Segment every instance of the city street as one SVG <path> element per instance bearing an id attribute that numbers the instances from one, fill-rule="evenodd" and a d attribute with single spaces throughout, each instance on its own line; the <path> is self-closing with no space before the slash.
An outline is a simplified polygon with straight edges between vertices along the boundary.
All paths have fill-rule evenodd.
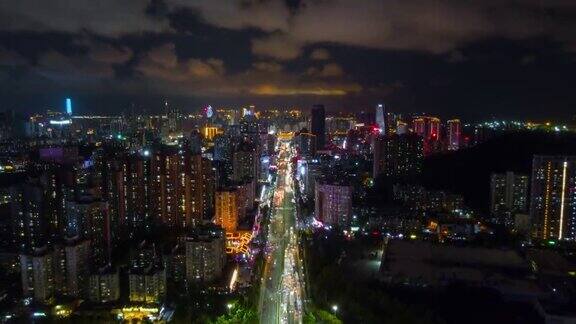
<path id="1" fill-rule="evenodd" d="M 263 273 L 260 300 L 260 323 L 301 323 L 303 314 L 302 283 L 302 271 L 298 249 L 298 236 L 295 228 L 296 224 L 296 209 L 293 188 L 292 172 L 290 162 L 292 155 L 291 147 L 286 143 L 281 143 L 278 156 L 278 181 L 271 211 L 271 219 L 266 249 L 266 263 Z"/>

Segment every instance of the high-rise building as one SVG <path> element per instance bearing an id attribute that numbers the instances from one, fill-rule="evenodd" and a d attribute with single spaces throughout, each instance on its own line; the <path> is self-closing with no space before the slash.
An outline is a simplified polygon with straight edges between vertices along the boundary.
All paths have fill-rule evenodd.
<path id="1" fill-rule="evenodd" d="M 165 225 L 174 228 L 182 227 L 185 223 L 180 204 L 185 182 L 179 181 L 182 174 L 182 161 L 183 157 L 175 147 L 162 147 L 153 152 L 151 164 L 151 182 L 150 186 L 151 192 L 151 202 L 153 217 L 156 223 Z"/>
<path id="2" fill-rule="evenodd" d="M 24 297 L 33 297 L 34 300 L 41 303 L 47 303 L 54 297 L 55 293 L 54 255 L 53 251 L 45 247 L 35 249 L 32 254 L 21 254 L 20 257 L 21 273 L 23 293 Z"/>
<path id="3" fill-rule="evenodd" d="M 533 236 L 538 239 L 547 240 L 551 239 L 558 240 L 572 240 L 576 239 L 576 156 L 534 156 L 532 169 L 530 211 L 530 215 L 533 226 Z"/>
<path id="4" fill-rule="evenodd" d="M 185 164 L 185 182 L 184 209 L 186 224 L 193 225 L 197 225 L 203 220 L 210 218 L 214 212 L 215 177 L 215 173 L 211 161 L 198 154 L 187 156 Z"/>
<path id="5" fill-rule="evenodd" d="M 425 116 L 420 116 L 413 119 L 413 131 L 424 139 L 424 154 L 428 155 L 437 151 L 440 149 L 441 130 L 440 127 L 441 123 L 439 118 L 435 117 Z"/>
<path id="6" fill-rule="evenodd" d="M 331 180 L 321 180 L 316 180 L 315 193 L 315 218 L 324 224 L 344 226 L 348 226 L 352 217 L 352 186 L 344 182 Z"/>
<path id="7" fill-rule="evenodd" d="M 307 157 L 313 157 L 316 153 L 316 136 L 310 133 L 306 132 L 300 132 L 294 139 L 298 153 L 302 156 Z"/>
<path id="8" fill-rule="evenodd" d="M 181 132 L 182 128 L 182 116 L 180 112 L 175 106 L 171 105 L 170 105 L 168 101 L 165 101 L 165 107 L 167 115 L 167 130 L 169 134 L 175 134 Z"/>
<path id="9" fill-rule="evenodd" d="M 256 147 L 252 144 L 248 142 L 243 142 L 237 145 L 233 153 L 232 161 L 233 169 L 232 180 L 238 182 L 254 180 L 258 180 L 258 172 L 259 156 Z"/>
<path id="10" fill-rule="evenodd" d="M 252 144 L 256 147 L 259 145 L 260 139 L 259 141 L 260 133 L 260 126 L 256 117 L 252 112 L 243 116 L 240 121 L 240 132 L 242 136 L 249 139 Z"/>
<path id="11" fill-rule="evenodd" d="M 110 266 L 106 266 L 98 269 L 97 271 L 90 275 L 89 284 L 89 291 L 88 298 L 91 302 L 98 303 L 105 303 L 117 301 L 120 296 L 120 282 L 118 269 L 114 270 Z"/>
<path id="12" fill-rule="evenodd" d="M 378 104 L 376 108 L 376 123 L 380 133 L 386 134 L 387 132 L 387 127 L 385 119 L 385 113 L 384 104 Z"/>
<path id="13" fill-rule="evenodd" d="M 453 120 L 448 120 L 447 125 L 448 123 L 448 150 L 450 150 L 454 151 L 459 149 L 460 148 L 461 138 L 461 123 L 459 119 L 451 119 Z"/>
<path id="14" fill-rule="evenodd" d="M 225 234 L 221 227 L 214 226 L 203 226 L 195 229 L 193 233 L 186 237 L 186 278 L 189 283 L 196 282 L 209 282 L 219 278 L 222 274 L 226 259 L 225 248 Z"/>
<path id="15" fill-rule="evenodd" d="M 75 201 L 71 201 L 67 202 L 67 218 L 66 235 L 69 237 L 79 237 L 83 239 L 90 240 L 90 245 L 92 250 L 91 259 L 91 263 L 96 267 L 101 267 L 109 263 L 113 244 L 110 223 L 111 225 L 108 203 L 89 196 L 84 196 Z"/>
<path id="16" fill-rule="evenodd" d="M 73 112 L 72 107 L 72 102 L 70 98 L 66 98 L 65 100 L 66 108 L 66 114 L 70 116 L 72 116 Z"/>
<path id="17" fill-rule="evenodd" d="M 25 183 L 10 187 L 11 205 L 11 215 L 14 245 L 21 250 L 30 250 L 44 246 L 47 240 L 46 233 L 46 220 L 43 213 L 43 205 L 44 199 L 43 188 L 39 185 L 29 183 Z"/>
<path id="18" fill-rule="evenodd" d="M 245 211 L 250 211 L 254 208 L 255 198 L 254 184 L 254 180 L 250 180 L 252 181 L 248 181 L 240 183 L 236 183 L 235 186 L 238 193 L 238 200 L 243 207 Z"/>
<path id="19" fill-rule="evenodd" d="M 395 135 L 379 136 L 374 139 L 373 156 L 373 177 L 375 178 L 382 174 L 389 177 L 402 177 L 413 176 L 421 172 L 423 157 L 423 140 L 420 136 L 413 134 L 407 134 L 403 135 Z"/>
<path id="20" fill-rule="evenodd" d="M 127 208 L 126 203 L 126 182 L 127 178 L 122 163 L 117 160 L 109 160 L 104 163 L 105 166 L 102 171 L 102 197 L 104 201 L 108 202 L 108 210 L 110 221 L 111 241 L 118 241 L 116 236 L 120 234 L 120 230 L 129 226 L 126 216 L 126 212 Z"/>
<path id="21" fill-rule="evenodd" d="M 324 105 L 313 105 L 311 112 L 311 127 L 310 127 L 312 134 L 316 136 L 316 148 L 320 150 L 324 149 L 326 144 L 325 110 Z"/>
<path id="22" fill-rule="evenodd" d="M 129 273 L 129 297 L 131 302 L 155 303 L 159 303 L 166 297 L 166 275 L 162 260 L 157 254 L 155 245 L 144 241 L 142 241 L 133 253 L 131 265 Z"/>
<path id="23" fill-rule="evenodd" d="M 526 213 L 528 209 L 528 191 L 529 183 L 528 176 L 514 173 L 512 172 L 507 172 L 503 174 L 491 174 L 491 180 L 490 203 L 490 210 L 492 215 L 496 215 L 507 212 L 514 213 Z"/>
<path id="24" fill-rule="evenodd" d="M 65 263 L 66 293 L 68 296 L 79 297 L 87 296 L 89 279 L 91 251 L 90 250 L 90 241 L 75 239 L 70 239 L 66 241 L 65 248 Z"/>
<path id="25" fill-rule="evenodd" d="M 141 154 L 132 155 L 126 158 L 123 165 L 123 172 L 125 176 L 126 225 L 129 230 L 129 233 L 133 234 L 138 231 L 148 229 L 151 225 L 151 200 L 152 198 L 150 190 L 151 172 L 151 160 L 150 162 L 151 153 L 149 149 L 145 149 Z"/>
<path id="26" fill-rule="evenodd" d="M 215 213 L 215 224 L 219 225 L 227 232 L 233 232 L 237 229 L 239 221 L 243 219 L 245 214 L 245 204 L 240 199 L 239 191 L 235 188 L 224 188 L 216 191 L 215 200 L 216 204 Z"/>

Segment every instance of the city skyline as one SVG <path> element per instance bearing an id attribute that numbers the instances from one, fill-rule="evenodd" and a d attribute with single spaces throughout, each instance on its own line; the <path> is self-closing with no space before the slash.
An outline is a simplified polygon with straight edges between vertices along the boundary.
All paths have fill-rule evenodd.
<path id="1" fill-rule="evenodd" d="M 572 0 L 121 0 L 21 0 L 0 2 L 0 322 L 252 324 L 375 323 L 398 324 L 545 324 L 576 323 L 576 95 L 576 2 Z"/>
<path id="2" fill-rule="evenodd" d="M 322 102 L 330 110 L 362 110 L 384 101 L 391 110 L 399 112 L 425 111 L 447 117 L 458 115 L 463 118 L 478 119 L 489 117 L 569 118 L 576 103 L 570 85 L 575 83 L 574 37 L 575 4 L 564 1 L 541 2 L 527 1 L 472 2 L 465 4 L 456 1 L 405 3 L 371 0 L 360 4 L 348 1 L 328 2 L 302 1 L 203 1 L 189 3 L 173 0 L 136 1 L 126 5 L 107 0 L 97 5 L 89 1 L 58 0 L 49 5 L 29 0 L 1 5 L 0 42 L 0 108 L 29 112 L 56 106 L 64 96 L 75 99 L 77 113 L 108 113 L 134 106 L 153 112 L 167 96 L 185 110 L 206 105 L 226 106 L 248 103 L 259 106 L 306 107 Z"/>

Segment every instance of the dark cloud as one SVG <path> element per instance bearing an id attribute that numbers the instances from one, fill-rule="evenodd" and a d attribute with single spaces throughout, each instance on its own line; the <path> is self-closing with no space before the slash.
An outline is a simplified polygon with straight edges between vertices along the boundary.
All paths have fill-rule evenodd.
<path id="1" fill-rule="evenodd" d="M 369 105 L 377 100 L 387 100 L 398 110 L 424 110 L 474 115 L 481 112 L 567 112 L 575 103 L 571 95 L 576 65 L 576 2 L 569 0 L 432 0 L 362 0 L 149 0 L 99 0 L 20 0 L 0 2 L 0 98 L 9 103 L 22 94 L 38 94 L 38 103 L 49 96 L 74 92 L 80 96 L 101 93 L 103 98 L 115 98 L 153 95 L 186 98 L 191 102 L 207 100 L 241 104 L 246 101 L 276 104 L 304 103 L 320 100 L 342 107 L 354 104 Z"/>

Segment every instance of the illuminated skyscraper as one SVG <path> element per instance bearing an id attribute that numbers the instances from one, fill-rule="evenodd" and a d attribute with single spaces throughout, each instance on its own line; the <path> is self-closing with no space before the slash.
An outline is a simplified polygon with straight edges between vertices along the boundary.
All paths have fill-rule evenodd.
<path id="1" fill-rule="evenodd" d="M 324 149 L 326 142 L 325 114 L 325 110 L 324 105 L 313 105 L 311 112 L 311 131 L 316 137 L 316 148 L 320 150 Z"/>
<path id="2" fill-rule="evenodd" d="M 452 150 L 454 151 L 459 149 L 460 148 L 461 136 L 461 123 L 459 119 L 451 119 L 453 120 L 448 120 L 448 150 Z"/>
<path id="3" fill-rule="evenodd" d="M 424 138 L 424 154 L 428 155 L 439 150 L 440 148 L 440 140 L 441 134 L 440 123 L 440 119 L 436 117 L 422 116 L 414 118 L 413 123 L 413 132 Z"/>
<path id="4" fill-rule="evenodd" d="M 315 193 L 315 218 L 323 223 L 327 224 L 343 226 L 348 226 L 352 216 L 352 186 L 346 183 L 328 180 L 316 180 Z"/>
<path id="5" fill-rule="evenodd" d="M 72 116 L 73 112 L 72 107 L 72 102 L 70 98 L 66 98 L 65 102 L 66 106 L 66 113 L 70 116 Z"/>
<path id="6" fill-rule="evenodd" d="M 439 140 L 440 136 L 440 119 L 436 117 L 422 116 L 414 118 L 413 123 L 413 128 L 415 133 L 421 136 L 426 139 Z"/>
<path id="7" fill-rule="evenodd" d="M 387 133 L 385 118 L 385 111 L 384 104 L 378 104 L 376 108 L 376 123 L 379 129 L 380 133 Z"/>
<path id="8" fill-rule="evenodd" d="M 229 188 L 216 191 L 215 200 L 216 204 L 215 213 L 215 224 L 219 225 L 227 232 L 233 232 L 237 229 L 239 221 L 243 219 L 245 214 L 245 203 L 240 201 L 240 192 L 235 188 Z"/>
<path id="9" fill-rule="evenodd" d="M 531 192 L 530 210 L 530 214 L 533 226 L 533 236 L 538 239 L 572 240 L 576 239 L 576 156 L 534 156 L 533 162 Z"/>

